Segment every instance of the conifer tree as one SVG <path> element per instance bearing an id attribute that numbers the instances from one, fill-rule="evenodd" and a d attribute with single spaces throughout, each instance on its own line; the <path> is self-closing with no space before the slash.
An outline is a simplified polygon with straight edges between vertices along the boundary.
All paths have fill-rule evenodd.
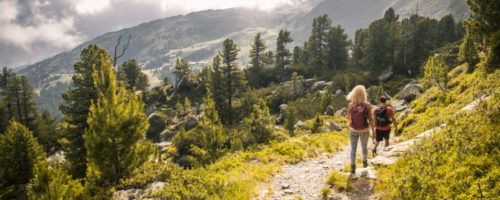
<path id="1" fill-rule="evenodd" d="M 143 155 L 148 149 L 144 142 L 146 131 L 149 125 L 144 110 L 144 104 L 141 97 L 136 95 L 132 92 L 127 91 L 124 86 L 118 87 L 116 82 L 115 71 L 111 66 L 110 61 L 103 55 L 101 59 L 100 71 L 95 69 L 92 75 L 99 99 L 91 104 L 89 116 L 87 120 L 89 127 L 85 132 L 84 138 L 87 151 L 87 160 L 91 164 L 87 165 L 97 171 L 104 183 L 118 183 L 118 181 L 128 175 L 134 169 L 144 162 L 147 157 Z"/>
<path id="2" fill-rule="evenodd" d="M 65 148 L 67 158 L 71 165 L 71 174 L 76 178 L 81 178 L 85 176 L 86 170 L 86 149 L 83 138 L 84 131 L 88 128 L 87 119 L 91 102 L 97 100 L 97 92 L 94 86 L 94 81 L 92 77 L 93 70 L 100 70 L 102 63 L 101 54 L 104 58 L 104 60 L 109 60 L 109 56 L 107 51 L 94 44 L 90 44 L 89 46 L 81 51 L 80 58 L 74 65 L 75 74 L 72 78 L 72 86 L 62 96 L 64 103 L 59 108 L 64 115 L 63 119 L 64 129 L 64 140 L 63 144 Z"/>
<path id="3" fill-rule="evenodd" d="M 0 134 L 0 177 L 10 185 L 15 185 L 28 183 L 28 182 L 33 175 L 33 167 L 38 160 L 43 159 L 45 155 L 41 147 L 33 136 L 31 131 L 20 123 L 13 120 L 12 119 L 4 134 Z"/>
<path id="4" fill-rule="evenodd" d="M 479 61 L 478 51 L 477 49 L 478 47 L 472 35 L 470 34 L 466 34 L 460 47 L 459 52 L 458 59 L 459 61 L 464 62 L 468 64 L 468 71 L 471 72 L 475 69 L 474 68 Z"/>
<path id="5" fill-rule="evenodd" d="M 71 176 L 67 173 L 59 163 L 55 163 L 54 166 L 50 166 L 47 161 L 40 160 L 34 167 L 33 174 L 34 172 L 34 177 L 30 181 L 28 188 L 28 199 L 56 199 L 60 200 L 64 199 L 73 200 L 81 200 L 85 199 L 83 188 L 81 184 L 78 180 L 73 180 Z"/>
<path id="6" fill-rule="evenodd" d="M 307 40 L 307 45 L 308 51 L 310 55 L 310 64 L 316 72 L 314 73 L 319 73 L 319 69 L 325 69 L 327 65 L 328 55 L 328 49 L 327 44 L 328 32 L 331 28 L 331 21 L 326 13 L 322 15 L 317 17 L 313 19 L 312 30 L 311 34 L 308 41 Z"/>
<path id="7" fill-rule="evenodd" d="M 240 87 L 243 85 L 243 82 L 240 71 L 238 67 L 237 58 L 239 49 L 237 48 L 235 43 L 230 39 L 226 39 L 223 43 L 223 49 L 218 53 L 222 59 L 222 63 L 221 70 L 223 74 L 223 80 L 225 92 L 226 105 L 222 116 L 223 116 L 222 121 L 225 123 L 232 124 L 233 116 L 233 99 L 239 92 Z"/>
<path id="8" fill-rule="evenodd" d="M 269 110 L 264 99 L 260 98 L 258 104 L 255 104 L 252 113 L 250 113 L 250 116 L 244 119 L 246 125 L 249 129 L 250 135 L 251 133 L 258 143 L 264 143 L 269 141 L 271 137 L 271 134 L 273 130 L 273 125 L 269 111 Z"/>
<path id="9" fill-rule="evenodd" d="M 212 67 L 212 72 L 210 76 L 210 80 L 209 85 L 210 91 L 213 95 L 213 99 L 215 103 L 215 107 L 218 112 L 219 112 L 219 116 L 221 119 L 224 117 L 222 112 L 224 111 L 225 105 L 225 92 L 223 85 L 224 85 L 223 80 L 223 72 L 221 66 L 221 58 L 218 54 L 213 58 Z"/>
<path id="10" fill-rule="evenodd" d="M 287 109 L 285 123 L 284 122 L 285 129 L 289 131 L 289 133 L 291 136 L 295 136 L 294 132 L 295 130 L 295 125 L 298 121 L 296 114 L 297 114 L 296 108 L 295 108 L 293 104 L 290 104 Z"/>
<path id="11" fill-rule="evenodd" d="M 177 58 L 175 67 L 174 68 L 172 74 L 176 75 L 175 76 L 175 79 L 174 88 L 177 92 L 179 85 L 180 87 L 181 82 L 185 81 L 185 80 L 189 74 L 190 74 L 192 69 L 191 68 L 189 65 L 188 60 L 183 58 Z"/>
<path id="12" fill-rule="evenodd" d="M 449 66 L 444 62 L 442 58 L 430 57 L 429 58 L 423 67 L 424 72 L 422 80 L 422 82 L 426 87 L 435 86 L 439 89 L 443 91 L 447 91 L 448 89 L 447 85 L 449 80 L 448 75 Z"/>
<path id="13" fill-rule="evenodd" d="M 42 114 L 43 115 L 39 116 L 36 122 L 36 127 L 37 133 L 36 137 L 39 143 L 39 144 L 43 146 L 45 152 L 47 152 L 50 156 L 50 154 L 55 152 L 61 148 L 61 147 L 57 140 L 60 139 L 60 133 L 57 129 L 57 120 L 55 117 L 51 117 L 48 111 L 45 110 Z"/>
<path id="14" fill-rule="evenodd" d="M 362 62 L 362 60 L 364 57 L 364 53 L 362 49 L 362 47 L 364 43 L 368 33 L 367 29 L 357 29 L 355 33 L 355 38 L 353 47 L 352 52 L 352 57 L 355 64 L 359 66 Z"/>
<path id="15" fill-rule="evenodd" d="M 256 34 L 253 44 L 251 44 L 250 56 L 251 60 L 250 62 L 251 66 L 248 69 L 247 78 L 249 86 L 256 88 L 261 87 L 263 83 L 264 68 L 263 68 L 265 64 L 263 60 L 265 56 L 265 51 L 266 47 L 265 43 L 262 39 L 261 37 L 261 33 L 260 32 Z"/>
<path id="16" fill-rule="evenodd" d="M 31 130 L 37 133 L 36 128 L 36 121 L 38 117 L 38 111 L 37 106 L 36 108 L 37 103 L 34 99 L 34 94 L 30 84 L 25 76 L 21 76 L 19 77 L 19 81 L 21 88 L 21 94 L 20 96 L 21 100 L 22 119 L 23 125 L 27 126 Z"/>
<path id="17" fill-rule="evenodd" d="M 130 59 L 130 60 L 123 62 L 118 68 L 118 80 L 123 81 L 127 89 L 127 90 L 131 91 L 135 86 L 136 90 L 144 91 L 149 85 L 148 79 L 147 75 L 142 72 L 140 67 L 138 63 L 135 59 Z"/>
<path id="18" fill-rule="evenodd" d="M 452 15 L 450 14 L 444 16 L 439 20 L 438 25 L 438 38 L 439 46 L 442 46 L 448 43 L 453 42 L 456 40 L 456 30 L 455 26 L 456 24 L 454 19 Z"/>
<path id="19" fill-rule="evenodd" d="M 328 69 L 333 70 L 341 69 L 345 68 L 348 58 L 348 49 L 347 49 L 351 42 L 347 40 L 348 36 L 344 33 L 344 29 L 339 25 L 338 25 L 331 28 L 328 33 L 327 43 L 328 51 Z"/>
<path id="20" fill-rule="evenodd" d="M 0 135 L 2 132 L 3 134 L 6 129 L 9 123 L 8 118 L 9 120 L 9 116 L 7 112 L 7 108 L 6 104 L 5 104 L 3 99 L 0 99 Z"/>
<path id="21" fill-rule="evenodd" d="M 313 123 L 311 130 L 312 133 L 317 133 L 321 132 L 321 128 L 323 127 L 324 123 L 322 119 L 321 120 L 321 115 L 318 113 L 317 112 L 314 118 Z"/>
<path id="22" fill-rule="evenodd" d="M 279 80 L 284 80 L 285 78 L 285 69 L 291 62 L 290 58 L 291 54 L 288 48 L 287 49 L 287 44 L 293 42 L 290 31 L 286 30 L 287 29 L 281 29 L 277 38 L 276 55 L 276 68 L 279 73 Z"/>

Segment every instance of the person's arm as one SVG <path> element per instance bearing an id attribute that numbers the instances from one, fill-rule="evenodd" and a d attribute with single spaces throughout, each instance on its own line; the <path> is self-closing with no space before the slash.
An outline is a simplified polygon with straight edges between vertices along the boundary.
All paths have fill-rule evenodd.
<path id="1" fill-rule="evenodd" d="M 393 111 L 392 114 L 392 120 L 394 127 L 394 134 L 397 135 L 398 133 L 398 129 L 397 125 L 398 125 L 396 120 L 394 116 L 394 111 L 392 110 Z"/>
<path id="2" fill-rule="evenodd" d="M 351 115 L 350 117 L 351 113 L 350 114 L 351 106 L 351 102 L 350 104 L 349 102 L 347 111 L 348 113 L 348 117 L 347 115 L 348 121 L 348 125 L 350 125 L 351 121 Z"/>
<path id="3" fill-rule="evenodd" d="M 372 130 L 372 137 L 374 140 L 375 136 L 376 132 L 375 134 L 374 122 L 372 113 L 372 109 L 370 104 L 367 104 L 367 106 L 369 110 L 368 119 L 369 117 L 369 122 L 370 130 Z"/>

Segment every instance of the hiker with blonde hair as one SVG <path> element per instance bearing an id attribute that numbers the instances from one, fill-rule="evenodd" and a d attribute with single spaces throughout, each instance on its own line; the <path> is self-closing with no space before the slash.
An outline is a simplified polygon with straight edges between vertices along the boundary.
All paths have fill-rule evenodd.
<path id="1" fill-rule="evenodd" d="M 362 149 L 363 157 L 363 166 L 365 169 L 368 165 L 367 161 L 367 157 L 368 151 L 367 146 L 370 133 L 370 129 L 375 134 L 373 118 L 371 114 L 371 105 L 367 101 L 367 96 L 365 87 L 362 85 L 357 85 L 347 96 L 347 100 L 351 101 L 348 106 L 348 119 L 350 128 L 351 150 L 351 174 L 355 174 L 356 164 L 355 166 L 357 146 L 358 140 L 361 140 Z"/>

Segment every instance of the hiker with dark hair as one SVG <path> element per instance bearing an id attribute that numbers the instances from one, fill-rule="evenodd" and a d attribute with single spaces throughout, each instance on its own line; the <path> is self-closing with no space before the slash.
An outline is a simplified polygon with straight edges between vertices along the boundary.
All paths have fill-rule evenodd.
<path id="1" fill-rule="evenodd" d="M 374 148 L 371 152 L 375 155 L 377 152 L 377 148 L 379 144 L 382 140 L 385 140 L 385 150 L 389 145 L 389 138 L 391 130 L 391 125 L 389 124 L 393 123 L 393 124 L 395 128 L 395 133 L 393 134 L 397 134 L 398 130 L 397 129 L 397 123 L 394 117 L 393 109 L 392 108 L 387 106 L 386 103 L 387 99 L 383 96 L 379 98 L 380 106 L 372 112 L 375 117 L 375 134 L 371 137 L 376 140 Z M 392 118 L 392 122 L 391 121 Z"/>
<path id="2" fill-rule="evenodd" d="M 347 99 L 351 101 L 348 106 L 348 119 L 350 128 L 351 150 L 351 174 L 355 174 L 356 164 L 355 166 L 356 154 L 358 140 L 361 140 L 362 151 L 363 155 L 363 166 L 365 169 L 368 165 L 367 158 L 368 151 L 367 147 L 370 131 L 371 129 L 373 135 L 374 133 L 373 118 L 371 114 L 371 105 L 367 103 L 367 96 L 365 87 L 361 85 L 358 85 L 348 94 Z"/>

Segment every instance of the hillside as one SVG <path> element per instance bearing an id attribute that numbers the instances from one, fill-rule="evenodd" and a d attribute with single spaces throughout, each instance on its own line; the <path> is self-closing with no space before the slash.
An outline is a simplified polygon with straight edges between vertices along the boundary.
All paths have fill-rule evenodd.
<path id="1" fill-rule="evenodd" d="M 114 54 L 113 49 L 119 36 L 132 36 L 129 47 L 124 57 L 119 59 L 118 64 L 132 58 L 137 60 L 148 75 L 153 86 L 159 84 L 159 80 L 168 75 L 176 57 L 183 57 L 194 63 L 195 68 L 209 63 L 212 57 L 216 54 L 222 40 L 226 38 L 232 38 L 241 50 L 239 54 L 239 65 L 245 65 L 249 64 L 248 55 L 251 39 L 258 32 L 262 32 L 263 39 L 267 42 L 268 49 L 275 49 L 275 40 L 280 29 L 285 28 L 290 30 L 294 40 L 290 46 L 300 45 L 306 40 L 310 33 L 312 19 L 326 12 L 335 24 L 341 24 L 351 39 L 358 28 L 366 28 L 372 20 L 381 17 L 386 9 L 392 6 L 401 17 L 406 17 L 415 11 L 416 2 L 401 0 L 330 0 L 326 1 L 312 0 L 302 2 L 296 5 L 279 8 L 272 12 L 267 12 L 242 8 L 203 11 L 156 20 L 100 36 L 82 44 L 71 50 L 57 55 L 21 69 L 18 73 L 25 74 L 36 92 L 40 110 L 48 110 L 52 113 L 58 115 L 57 105 L 61 103 L 60 95 L 69 85 L 73 71 L 73 63 L 78 60 L 79 52 L 89 44 L 94 43 Z M 451 12 L 457 20 L 467 17 L 469 12 L 464 0 L 442 1 L 423 0 L 419 2 L 419 14 L 435 18 L 439 18 Z"/>

